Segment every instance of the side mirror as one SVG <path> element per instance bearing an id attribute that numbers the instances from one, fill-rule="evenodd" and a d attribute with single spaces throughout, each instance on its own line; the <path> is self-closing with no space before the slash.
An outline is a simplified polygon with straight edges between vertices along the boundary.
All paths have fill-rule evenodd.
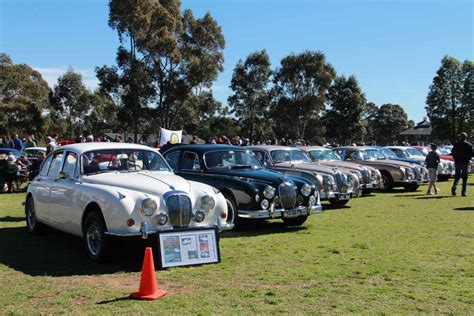
<path id="1" fill-rule="evenodd" d="M 60 170 L 58 177 L 60 179 L 65 179 L 69 178 L 69 173 L 61 171 Z"/>

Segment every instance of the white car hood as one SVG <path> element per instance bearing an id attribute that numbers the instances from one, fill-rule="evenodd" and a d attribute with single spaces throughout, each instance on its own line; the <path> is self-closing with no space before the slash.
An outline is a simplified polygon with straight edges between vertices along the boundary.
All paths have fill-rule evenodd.
<path id="1" fill-rule="evenodd" d="M 121 172 L 113 172 L 101 173 L 82 177 L 82 183 L 112 186 L 118 188 L 122 188 L 147 193 L 161 195 L 170 190 L 178 190 L 186 192 L 190 192 L 191 188 L 190 183 L 183 178 L 172 173 L 166 172 L 159 172 L 142 171 L 138 172 L 125 173 Z"/>

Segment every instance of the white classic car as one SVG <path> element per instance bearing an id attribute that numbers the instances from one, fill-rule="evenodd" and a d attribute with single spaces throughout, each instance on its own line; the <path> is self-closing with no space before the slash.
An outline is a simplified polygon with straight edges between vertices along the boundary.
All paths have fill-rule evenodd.
<path id="1" fill-rule="evenodd" d="M 191 230 L 204 227 L 211 228 L 216 227 L 219 231 L 231 229 L 233 225 L 224 223 L 221 219 L 227 217 L 227 208 L 225 198 L 216 188 L 200 183 L 186 180 L 174 174 L 172 170 L 160 154 L 153 149 L 142 145 L 119 143 L 82 143 L 61 147 L 51 153 L 43 162 L 40 173 L 28 187 L 25 205 L 26 221 L 29 232 L 36 233 L 45 225 L 83 238 L 90 259 L 100 261 L 110 252 L 110 236 L 140 236 L 145 239 L 151 234 L 167 230 Z"/>

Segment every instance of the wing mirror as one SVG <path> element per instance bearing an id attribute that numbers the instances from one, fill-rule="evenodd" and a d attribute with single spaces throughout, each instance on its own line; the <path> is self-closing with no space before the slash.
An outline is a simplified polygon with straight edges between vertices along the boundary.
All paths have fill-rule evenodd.
<path id="1" fill-rule="evenodd" d="M 61 179 L 65 179 L 69 178 L 69 173 L 61 171 L 60 171 L 58 176 L 60 180 Z"/>

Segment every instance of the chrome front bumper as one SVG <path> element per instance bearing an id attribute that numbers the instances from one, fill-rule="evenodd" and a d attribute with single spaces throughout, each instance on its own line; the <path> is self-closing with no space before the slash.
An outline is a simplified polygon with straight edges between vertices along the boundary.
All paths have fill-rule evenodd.
<path id="1" fill-rule="evenodd" d="M 118 232 L 120 231 L 112 232 L 105 232 L 106 235 L 121 237 L 134 237 L 141 236 L 142 239 L 147 239 L 151 234 L 155 234 L 160 231 L 155 229 L 150 229 L 148 228 L 148 224 L 145 222 L 141 222 L 140 231 L 136 232 Z M 225 231 L 226 230 L 230 230 L 234 228 L 234 224 L 230 223 L 223 223 L 219 217 L 217 220 L 217 224 L 216 226 L 219 232 Z M 191 226 L 190 230 L 194 229 Z"/>
<path id="2" fill-rule="evenodd" d="M 312 206 L 308 207 L 302 206 L 293 208 L 292 210 L 276 209 L 270 206 L 270 209 L 262 210 L 238 210 L 238 217 L 242 218 L 253 219 L 260 219 L 283 218 L 288 218 L 320 213 L 323 207 L 319 204 Z"/>

